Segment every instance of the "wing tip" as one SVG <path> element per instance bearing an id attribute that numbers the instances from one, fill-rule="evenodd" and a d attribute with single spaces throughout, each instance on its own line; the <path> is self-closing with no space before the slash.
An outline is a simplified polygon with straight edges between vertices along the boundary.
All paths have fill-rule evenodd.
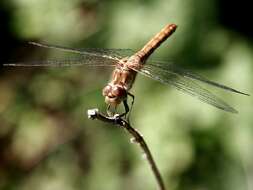
<path id="1" fill-rule="evenodd" d="M 242 95 L 251 96 L 250 94 L 241 92 Z"/>
<path id="2" fill-rule="evenodd" d="M 237 110 L 232 107 L 228 106 L 230 107 L 226 107 L 225 109 L 221 109 L 223 110 L 230 113 L 237 114 L 239 113 Z"/>
<path id="3" fill-rule="evenodd" d="M 240 113 L 237 111 L 238 110 L 232 109 L 228 111 L 231 113 L 236 114 Z"/>
<path id="4" fill-rule="evenodd" d="M 238 90 L 233 89 L 233 92 L 243 95 L 250 96 L 250 94 L 242 92 Z"/>

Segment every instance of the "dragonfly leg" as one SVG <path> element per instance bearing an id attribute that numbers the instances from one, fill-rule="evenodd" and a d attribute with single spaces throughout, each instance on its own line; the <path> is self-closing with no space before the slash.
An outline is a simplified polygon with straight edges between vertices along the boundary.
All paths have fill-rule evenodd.
<path id="1" fill-rule="evenodd" d="M 125 111 L 125 112 L 119 115 L 119 117 L 123 117 L 124 115 L 125 119 L 127 119 L 129 122 L 130 113 L 131 113 L 134 102 L 134 95 L 128 92 L 127 95 L 129 95 L 132 99 L 131 105 L 130 109 L 129 106 L 127 102 L 127 97 L 124 101 L 123 99 L 123 103 Z M 116 112 L 116 106 L 115 108 L 111 108 L 113 107 L 109 104 L 107 107 L 107 115 L 110 116 L 114 116 Z"/>
<path id="2" fill-rule="evenodd" d="M 133 106 L 134 100 L 134 95 L 130 94 L 132 93 L 127 93 L 127 95 L 129 95 L 132 99 L 131 105 L 130 109 L 129 106 L 127 102 L 127 99 L 124 100 L 123 103 L 125 110 L 126 111 L 119 116 L 122 117 L 124 116 L 127 120 L 128 122 L 129 120 L 130 114 Z"/>
<path id="3" fill-rule="evenodd" d="M 130 116 L 133 106 L 135 97 L 134 96 L 134 95 L 128 92 L 127 94 L 132 98 L 132 100 L 129 112 L 127 116 L 127 120 L 129 121 Z"/>
<path id="4" fill-rule="evenodd" d="M 119 117 L 123 117 L 123 115 L 126 119 L 126 116 L 128 113 L 130 109 L 129 108 L 128 104 L 127 103 L 127 99 L 125 99 L 124 101 L 123 99 L 123 103 L 125 110 L 125 112 L 119 115 Z"/>
<path id="5" fill-rule="evenodd" d="M 113 109 L 113 110 L 111 109 L 111 105 L 109 103 L 107 107 L 107 109 L 106 111 L 108 116 L 112 117 L 115 114 L 115 109 Z M 112 110 L 112 111 L 111 111 Z"/>

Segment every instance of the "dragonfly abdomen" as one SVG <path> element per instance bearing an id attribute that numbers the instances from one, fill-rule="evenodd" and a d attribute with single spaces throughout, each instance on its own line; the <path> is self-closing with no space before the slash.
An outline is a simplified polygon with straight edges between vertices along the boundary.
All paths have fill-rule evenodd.
<path id="1" fill-rule="evenodd" d="M 174 33 L 177 27 L 177 25 L 173 24 L 168 24 L 145 45 L 142 49 L 135 54 L 136 55 L 140 58 L 143 63 L 161 44 L 162 43 L 170 36 Z"/>

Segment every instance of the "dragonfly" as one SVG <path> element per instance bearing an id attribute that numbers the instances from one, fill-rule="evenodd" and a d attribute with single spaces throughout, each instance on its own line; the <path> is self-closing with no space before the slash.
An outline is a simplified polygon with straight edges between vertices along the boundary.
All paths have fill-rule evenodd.
<path id="1" fill-rule="evenodd" d="M 159 32 L 140 50 L 135 53 L 131 50 L 127 49 L 76 49 L 34 42 L 30 42 L 30 44 L 44 48 L 53 49 L 74 54 L 77 57 L 73 59 L 55 60 L 49 60 L 29 62 L 9 63 L 3 66 L 23 66 L 27 67 L 34 66 L 54 67 L 77 66 L 85 65 L 88 66 L 109 66 L 114 68 L 110 82 L 104 87 L 102 93 L 105 98 L 105 102 L 108 106 L 107 111 L 108 116 L 112 114 L 112 109 L 115 110 L 122 102 L 125 110 L 120 116 L 126 116 L 130 110 L 127 100 L 129 96 L 132 97 L 132 107 L 134 100 L 134 95 L 129 92 L 133 84 L 138 73 L 164 84 L 169 85 L 182 92 L 197 98 L 198 99 L 203 102 L 213 106 L 221 110 L 232 113 L 237 113 L 239 112 L 223 100 L 201 86 L 201 83 L 209 85 L 226 91 L 248 96 L 249 94 L 240 91 L 216 82 L 209 80 L 204 77 L 187 70 L 166 62 L 151 60 L 148 59 L 151 54 L 169 37 L 176 31 L 178 25 L 172 24 L 168 24 Z"/>

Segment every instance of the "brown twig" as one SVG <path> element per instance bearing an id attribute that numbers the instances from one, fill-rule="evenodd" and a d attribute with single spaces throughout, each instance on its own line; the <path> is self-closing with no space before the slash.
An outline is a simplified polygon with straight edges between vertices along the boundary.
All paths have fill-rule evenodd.
<path id="1" fill-rule="evenodd" d="M 88 110 L 87 114 L 89 119 L 96 119 L 122 127 L 131 135 L 133 136 L 134 140 L 134 142 L 138 143 L 143 151 L 148 162 L 154 175 L 159 187 L 159 190 L 165 190 L 165 187 L 162 178 L 148 147 L 142 136 L 137 130 L 132 127 L 131 127 L 130 123 L 125 120 L 117 115 L 116 113 L 116 115 L 112 117 L 106 116 L 100 113 L 99 113 L 98 109 L 90 109 L 92 110 Z"/>

